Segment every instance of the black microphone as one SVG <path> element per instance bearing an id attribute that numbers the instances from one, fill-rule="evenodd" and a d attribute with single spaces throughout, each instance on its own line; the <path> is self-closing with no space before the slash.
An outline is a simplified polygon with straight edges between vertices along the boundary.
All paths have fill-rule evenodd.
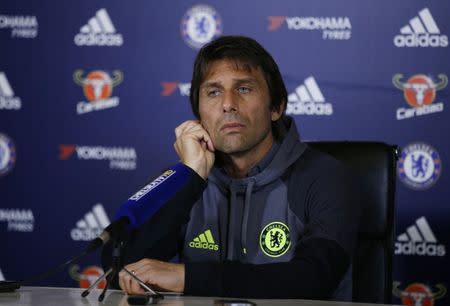
<path id="1" fill-rule="evenodd" d="M 90 242 L 86 249 L 86 253 L 91 253 L 101 246 L 105 244 L 112 239 L 117 239 L 126 229 L 129 223 L 129 219 L 126 217 L 122 217 L 117 220 L 111 223 L 105 228 L 101 234 Z"/>

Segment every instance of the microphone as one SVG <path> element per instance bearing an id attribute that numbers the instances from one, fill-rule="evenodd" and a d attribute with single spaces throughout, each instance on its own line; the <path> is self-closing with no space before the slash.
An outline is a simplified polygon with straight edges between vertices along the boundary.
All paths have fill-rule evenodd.
<path id="1" fill-rule="evenodd" d="M 119 209 L 116 215 L 116 220 L 106 227 L 102 233 L 98 237 L 91 241 L 86 249 L 88 253 L 92 252 L 112 239 L 116 239 L 122 233 L 127 229 L 132 230 L 137 228 L 142 225 L 147 221 L 173 197 L 180 190 L 185 186 L 192 174 L 192 170 L 187 166 L 182 163 L 179 163 L 167 170 L 154 180 L 145 186 L 127 200 Z"/>

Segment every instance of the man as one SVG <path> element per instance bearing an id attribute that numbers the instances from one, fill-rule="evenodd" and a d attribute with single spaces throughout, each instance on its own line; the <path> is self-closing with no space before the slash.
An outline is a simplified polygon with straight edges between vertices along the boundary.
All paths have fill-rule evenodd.
<path id="1" fill-rule="evenodd" d="M 224 36 L 201 48 L 195 61 L 190 98 L 192 109 L 198 120 L 189 120 L 177 127 L 174 147 L 182 163 L 192 171 L 191 187 L 176 198 L 176 207 L 185 214 L 172 210 L 175 216 L 165 218 L 172 226 L 163 230 L 164 218 L 152 221 L 132 235 L 125 252 L 126 268 L 143 281 L 159 289 L 194 295 L 225 296 L 263 298 L 302 298 L 351 300 L 351 259 L 355 244 L 359 213 L 357 200 L 350 188 L 351 184 L 343 166 L 331 157 L 314 151 L 300 142 L 294 121 L 284 115 L 287 99 L 287 92 L 278 68 L 270 54 L 253 39 L 237 36 Z M 134 279 L 122 271 L 119 275 L 119 286 L 128 293 L 145 292 Z M 168 233 L 157 243 L 148 241 L 155 231 Z M 166 261 L 178 254 L 181 263 L 170 263 Z"/>

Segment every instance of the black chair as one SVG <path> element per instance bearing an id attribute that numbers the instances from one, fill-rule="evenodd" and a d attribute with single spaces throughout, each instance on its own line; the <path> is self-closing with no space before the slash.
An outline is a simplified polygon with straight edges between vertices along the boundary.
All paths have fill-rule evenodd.
<path id="1" fill-rule="evenodd" d="M 395 203 L 394 199 L 396 183 L 396 164 L 398 153 L 398 147 L 376 142 L 346 142 L 307 142 L 310 147 L 316 150 L 330 154 L 347 165 L 355 171 L 362 183 L 364 201 L 361 218 L 356 251 L 353 261 L 353 302 L 381 303 L 391 303 L 392 289 L 392 264 L 394 235 Z"/>

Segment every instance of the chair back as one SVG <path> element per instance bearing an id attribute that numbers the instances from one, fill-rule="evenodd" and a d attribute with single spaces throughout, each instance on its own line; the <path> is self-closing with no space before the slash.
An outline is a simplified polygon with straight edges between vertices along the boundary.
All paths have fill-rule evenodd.
<path id="1" fill-rule="evenodd" d="M 324 152 L 343 162 L 357 174 L 361 182 L 362 194 L 363 198 L 359 231 L 357 244 L 353 260 L 353 302 L 380 303 L 391 303 L 392 291 L 392 265 L 394 234 L 396 174 L 396 164 L 398 153 L 398 147 L 378 142 L 361 142 L 345 141 L 343 142 L 306 142 L 310 147 L 318 151 Z"/>

